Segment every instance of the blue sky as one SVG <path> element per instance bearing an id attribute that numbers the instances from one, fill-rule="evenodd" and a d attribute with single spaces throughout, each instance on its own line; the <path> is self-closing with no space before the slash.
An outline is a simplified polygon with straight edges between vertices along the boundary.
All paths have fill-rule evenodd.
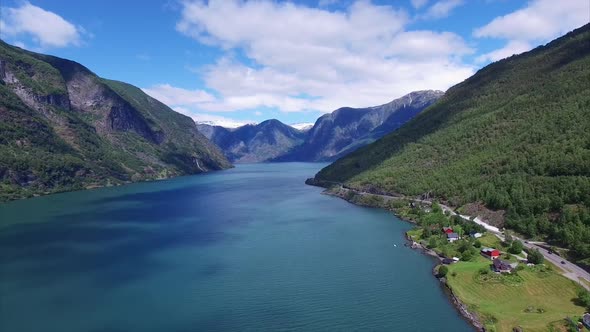
<path id="1" fill-rule="evenodd" d="M 415 90 L 432 89 L 444 90 L 468 77 L 488 63 L 538 46 L 590 21 L 590 1 L 586 0 L 445 0 L 361 1 L 332 0 L 308 1 L 237 0 L 207 1 L 191 0 L 139 1 L 105 0 L 95 1 L 3 0 L 0 15 L 0 37 L 10 44 L 80 62 L 101 76 L 134 84 L 176 110 L 199 120 L 229 123 L 257 122 L 274 117 L 286 123 L 313 122 L 318 116 L 342 106 L 364 107 L 382 104 Z"/>

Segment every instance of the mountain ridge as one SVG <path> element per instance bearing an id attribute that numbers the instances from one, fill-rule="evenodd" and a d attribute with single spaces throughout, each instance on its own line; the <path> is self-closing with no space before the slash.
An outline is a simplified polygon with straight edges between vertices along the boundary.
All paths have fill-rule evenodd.
<path id="1" fill-rule="evenodd" d="M 197 128 L 209 139 L 220 147 L 231 161 L 239 163 L 266 162 L 288 151 L 303 141 L 305 133 L 275 119 L 270 119 L 257 124 L 249 124 L 236 128 L 226 128 L 218 126 L 213 126 L 197 124 Z"/>
<path id="2" fill-rule="evenodd" d="M 386 134 L 394 130 L 429 106 L 445 93 L 435 90 L 422 90 L 412 92 L 382 105 L 364 108 L 342 107 L 331 113 L 325 114 L 320 117 L 309 131 L 304 144 L 282 157 L 277 161 L 330 161 L 338 158 L 376 140 Z"/>
<path id="3" fill-rule="evenodd" d="M 441 91 L 429 90 L 422 90 L 413 92 L 382 105 L 364 108 L 341 107 L 333 112 L 322 115 L 308 130 L 303 123 L 300 129 L 273 119 L 254 125 L 247 125 L 236 128 L 226 128 L 201 124 L 197 125 L 199 130 L 220 147 L 231 161 L 241 162 L 331 161 L 337 158 L 374 141 L 397 128 L 440 98 L 445 93 Z M 280 146 L 272 147 L 272 142 L 276 141 L 276 137 L 268 136 L 264 148 L 260 146 L 260 140 L 266 135 L 260 130 L 267 121 L 272 121 L 277 130 L 290 131 L 290 134 L 283 135 Z M 256 138 L 259 145 L 256 149 L 247 146 Z M 299 131 L 294 132 L 286 127 Z"/>
<path id="4" fill-rule="evenodd" d="M 47 193 L 146 180 L 150 180 L 227 168 L 231 166 L 223 154 L 198 131 L 192 119 L 178 113 L 129 84 L 100 78 L 89 69 L 74 61 L 23 50 L 0 41 L 0 116 L 2 123 L 0 134 L 0 152 L 4 156 L 0 161 L 0 199 L 12 199 Z"/>

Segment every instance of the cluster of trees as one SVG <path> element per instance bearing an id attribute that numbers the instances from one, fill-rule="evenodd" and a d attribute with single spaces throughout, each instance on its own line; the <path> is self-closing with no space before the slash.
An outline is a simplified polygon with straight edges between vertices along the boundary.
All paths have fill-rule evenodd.
<path id="1" fill-rule="evenodd" d="M 532 263 L 533 264 L 542 264 L 544 261 L 544 257 L 541 252 L 537 249 L 536 249 L 529 252 L 527 258 L 528 262 Z"/>
<path id="2" fill-rule="evenodd" d="M 577 300 L 579 303 L 581 305 L 585 307 L 589 310 L 590 310 L 590 292 L 589 292 L 586 290 L 581 288 L 578 292 L 578 296 Z"/>
<path id="3" fill-rule="evenodd" d="M 323 180 L 342 181 L 353 187 L 373 187 L 385 192 L 418 195 L 429 193 L 456 206 L 481 201 L 489 209 L 506 211 L 506 226 L 530 237 L 541 238 L 570 249 L 575 259 L 590 264 L 590 125 L 588 115 L 590 104 L 590 86 L 587 82 L 590 72 L 590 27 L 586 26 L 568 35 L 534 51 L 489 65 L 467 80 L 451 88 L 440 101 L 420 114 L 406 125 L 375 143 L 354 152 L 318 173 L 317 177 Z"/>

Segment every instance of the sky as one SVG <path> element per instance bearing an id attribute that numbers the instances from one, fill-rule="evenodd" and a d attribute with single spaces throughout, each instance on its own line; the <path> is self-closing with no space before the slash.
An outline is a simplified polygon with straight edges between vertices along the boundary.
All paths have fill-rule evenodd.
<path id="1" fill-rule="evenodd" d="M 319 116 L 344 106 L 365 107 L 381 105 L 415 90 L 445 90 L 467 78 L 489 63 L 542 45 L 590 21 L 590 0 L 421 0 L 379 1 L 317 0 L 295 1 L 260 0 L 209 0 L 96 0 L 74 1 L 50 0 L 1 0 L 0 5 L 0 38 L 12 45 L 77 61 L 103 77 L 131 83 L 174 109 L 199 121 L 210 121 L 227 125 L 257 122 L 272 118 L 288 123 L 314 122 Z"/>

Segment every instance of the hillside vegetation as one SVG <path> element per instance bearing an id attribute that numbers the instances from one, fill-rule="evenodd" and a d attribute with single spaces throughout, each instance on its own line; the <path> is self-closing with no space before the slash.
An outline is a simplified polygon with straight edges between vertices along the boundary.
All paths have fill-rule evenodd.
<path id="1" fill-rule="evenodd" d="M 60 58 L 26 51 L 0 41 L 0 201 L 28 197 L 40 194 L 136 181 L 164 178 L 177 175 L 190 174 L 225 168 L 231 166 L 219 150 L 198 132 L 192 119 L 177 113 L 130 84 L 102 79 L 80 64 Z"/>
<path id="2" fill-rule="evenodd" d="M 341 159 L 316 174 L 316 181 L 338 181 L 358 189 L 415 195 L 427 194 L 458 207 L 468 203 L 481 202 L 489 209 L 506 211 L 504 225 L 530 237 L 542 238 L 571 249 L 570 255 L 579 262 L 590 265 L 590 25 L 586 25 L 548 44 L 521 55 L 511 57 L 487 66 L 465 81 L 453 87 L 434 105 L 425 110 L 404 126 L 380 140 Z"/>

